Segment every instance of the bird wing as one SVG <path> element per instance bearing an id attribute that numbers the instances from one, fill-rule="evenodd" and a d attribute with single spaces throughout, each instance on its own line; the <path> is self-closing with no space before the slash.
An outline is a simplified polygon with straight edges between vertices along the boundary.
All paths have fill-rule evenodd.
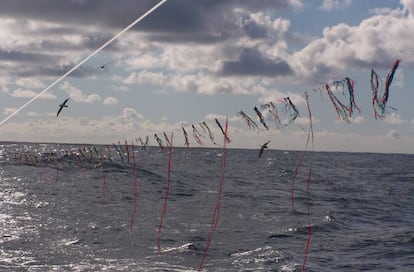
<path id="1" fill-rule="evenodd" d="M 58 111 L 56 116 L 58 117 L 58 116 L 62 110 L 63 109 L 63 105 L 64 104 L 60 105 L 60 107 Z"/>
<path id="2" fill-rule="evenodd" d="M 68 99 L 65 99 L 63 103 L 59 105 L 60 108 L 59 109 L 56 116 L 58 116 L 62 110 L 65 106 L 67 107 L 66 103 L 67 103 L 70 98 L 66 98 Z"/>
<path id="3" fill-rule="evenodd" d="M 258 158 L 259 157 L 260 158 L 263 153 L 264 149 L 264 147 L 262 147 L 259 152 Z"/>

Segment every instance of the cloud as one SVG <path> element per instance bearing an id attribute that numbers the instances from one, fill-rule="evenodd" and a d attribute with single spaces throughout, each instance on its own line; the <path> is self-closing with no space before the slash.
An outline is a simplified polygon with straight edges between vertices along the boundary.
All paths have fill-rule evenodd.
<path id="1" fill-rule="evenodd" d="M 356 26 L 350 26 L 343 23 L 330 27 L 324 29 L 322 37 L 313 41 L 303 49 L 294 53 L 293 56 L 295 65 L 292 65 L 299 75 L 310 77 L 318 77 L 334 73 L 339 70 L 352 69 L 358 68 L 366 70 L 371 68 L 378 69 L 390 69 L 395 59 L 404 57 L 404 62 L 409 63 L 414 61 L 414 57 L 410 54 L 414 49 L 414 45 L 406 37 L 414 36 L 414 19 L 404 16 L 400 12 L 383 15 L 376 15 L 366 19 Z"/>
<path id="2" fill-rule="evenodd" d="M 150 33 L 153 40 L 205 42 L 221 39 L 225 36 L 231 36 L 234 29 L 234 8 L 238 7 L 253 11 L 269 9 L 276 10 L 282 10 L 303 8 L 302 0 L 253 0 L 249 1 L 233 0 L 188 1 L 184 0 L 168 1 L 142 22 L 137 30 Z M 35 3 L 21 0 L 1 1 L 0 6 L 0 16 L 24 19 L 34 19 L 44 22 L 66 25 L 70 24 L 79 26 L 92 25 L 100 25 L 105 28 L 120 29 L 126 26 L 144 12 L 154 5 L 154 1 L 148 0 L 141 1 L 127 0 L 116 2 L 109 0 L 101 0 L 97 6 L 95 1 L 82 1 L 64 0 L 57 2 L 49 0 L 42 0 Z M 47 7 L 48 13 L 43 12 Z"/>
<path id="3" fill-rule="evenodd" d="M 0 92 L 7 93 L 9 90 L 8 86 L 8 82 L 7 78 L 0 77 Z"/>
<path id="4" fill-rule="evenodd" d="M 350 118 L 349 118 L 351 123 L 357 124 L 361 124 L 366 122 L 366 120 L 363 116 L 359 115 L 355 116 L 354 116 Z"/>
<path id="5" fill-rule="evenodd" d="M 23 98 L 32 98 L 39 94 L 38 93 L 30 90 L 27 90 L 19 88 L 17 89 L 15 89 L 11 95 L 14 97 Z M 41 99 L 56 99 L 56 96 L 50 93 L 44 93 L 38 98 Z"/>
<path id="6" fill-rule="evenodd" d="M 3 115 L 6 115 L 7 116 L 14 113 L 17 109 L 18 108 L 13 108 L 5 107 L 3 110 Z"/>
<path id="7" fill-rule="evenodd" d="M 287 60 L 275 52 L 286 49 L 284 38 L 289 24 L 287 20 L 278 18 L 273 20 L 262 11 L 267 9 L 275 11 L 303 8 L 302 0 L 283 0 L 243 1 L 237 0 L 217 1 L 193 1 L 177 0 L 167 2 L 127 35 L 116 41 L 104 50 L 118 56 L 125 69 L 150 69 L 159 68 L 176 70 L 206 69 L 210 71 L 215 60 L 222 59 L 222 72 L 227 75 L 273 75 L 266 68 L 273 69 L 276 73 L 285 74 L 291 72 Z M 112 36 L 115 30 L 125 26 L 139 14 L 153 5 L 153 1 L 138 1 L 126 0 L 121 3 L 105 0 L 101 1 L 98 8 L 94 2 L 85 1 L 63 0 L 58 3 L 48 0 L 42 0 L 34 4 L 18 0 L 14 4 L 0 2 L 0 35 L 7 42 L 0 44 L 0 66 L 12 66 L 15 75 L 21 77 L 54 77 L 62 75 L 75 65 L 81 56 L 100 46 Z M 88 77 L 96 74 L 96 67 L 86 63 L 72 73 L 72 77 Z M 243 64 L 254 64 L 256 69 L 251 71 L 245 67 L 236 69 L 238 63 Z M 237 46 L 240 54 L 238 59 L 228 53 L 232 51 L 233 44 Z M 256 51 L 257 60 L 252 59 L 251 54 L 239 51 L 242 47 L 252 52 Z M 148 78 L 135 78 L 135 80 L 151 80 Z M 168 47 L 164 46 L 166 41 L 171 42 Z M 43 13 L 45 6 L 49 13 Z M 66 18 L 75 18 L 70 22 Z"/>
<path id="8" fill-rule="evenodd" d="M 404 10 L 408 11 L 409 15 L 412 16 L 414 15 L 414 1 L 412 0 L 400 0 L 400 1 L 404 8 Z"/>
<path id="9" fill-rule="evenodd" d="M 386 115 L 384 121 L 386 123 L 395 125 L 399 125 L 407 123 L 407 120 L 402 119 L 400 115 L 401 114 L 399 114 L 395 112 L 391 112 L 391 113 Z"/>
<path id="10" fill-rule="evenodd" d="M 324 0 L 321 6 L 320 5 L 320 9 L 327 11 L 344 9 L 345 8 L 350 7 L 352 4 L 352 0 Z"/>
<path id="11" fill-rule="evenodd" d="M 123 80 L 122 79 L 122 83 L 127 84 L 148 84 L 160 86 L 164 85 L 166 82 L 167 78 L 163 73 L 159 73 L 147 71 L 146 72 L 145 70 L 138 73 L 131 73 L 128 77 Z"/>
<path id="12" fill-rule="evenodd" d="M 63 90 L 69 95 L 72 100 L 76 102 L 87 103 L 92 103 L 101 101 L 101 97 L 97 94 L 84 95 L 81 90 L 71 85 L 69 82 L 66 81 L 59 87 Z"/>
<path id="13" fill-rule="evenodd" d="M 281 59 L 276 59 L 272 60 L 264 57 L 258 50 L 246 48 L 247 49 L 243 50 L 238 59 L 234 61 L 227 61 L 223 62 L 222 66 L 219 71 L 219 74 L 225 76 L 231 76 L 235 75 L 244 76 L 249 76 L 247 75 L 256 76 L 260 75 L 263 76 L 284 76 L 288 75 L 293 74 L 293 71 L 287 62 Z"/>
<path id="14" fill-rule="evenodd" d="M 392 139 L 400 139 L 401 137 L 401 136 L 398 130 L 391 130 L 386 133 L 386 137 Z"/>
<path id="15" fill-rule="evenodd" d="M 219 93 L 238 94 L 251 94 L 261 93 L 263 89 L 258 79 L 245 78 L 229 77 L 216 77 L 212 75 L 208 74 L 199 73 L 197 74 L 189 74 L 181 75 L 179 74 L 172 76 L 168 82 L 167 86 L 172 88 L 179 92 L 188 92 L 206 94 L 210 95 Z"/>
<path id="16" fill-rule="evenodd" d="M 41 81 L 37 79 L 33 78 L 18 78 L 20 79 L 16 80 L 16 85 L 21 87 L 38 89 L 42 89 L 46 87 L 44 83 Z"/>
<path id="17" fill-rule="evenodd" d="M 144 119 L 144 116 L 141 114 L 137 113 L 135 109 L 129 108 L 124 108 L 123 111 L 122 119 L 128 122 L 129 121 L 136 121 Z"/>
<path id="18" fill-rule="evenodd" d="M 118 99 L 114 97 L 108 97 L 104 99 L 103 104 L 106 105 L 114 105 L 118 104 Z"/>

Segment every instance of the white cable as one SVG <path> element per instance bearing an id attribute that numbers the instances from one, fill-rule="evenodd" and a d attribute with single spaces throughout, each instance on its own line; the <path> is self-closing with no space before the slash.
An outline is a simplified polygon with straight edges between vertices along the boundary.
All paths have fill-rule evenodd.
<path id="1" fill-rule="evenodd" d="M 63 75 L 52 83 L 47 87 L 15 111 L 0 122 L 0 126 L 7 121 L 38 98 L 74 71 L 91 58 L 111 43 L 118 38 L 132 27 L 142 20 L 156 9 L 168 0 L 162 0 L 126 27 L 100 47 L 88 56 L 82 60 L 76 65 Z"/>

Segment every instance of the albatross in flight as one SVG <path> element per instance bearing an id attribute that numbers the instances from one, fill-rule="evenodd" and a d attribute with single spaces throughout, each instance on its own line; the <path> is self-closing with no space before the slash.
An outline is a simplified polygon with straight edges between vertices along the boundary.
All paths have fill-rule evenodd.
<path id="1" fill-rule="evenodd" d="M 59 105 L 59 109 L 56 116 L 58 117 L 60 113 L 64 107 L 68 107 L 68 105 L 66 105 L 66 104 L 70 98 L 67 98 L 63 103 Z"/>
<path id="2" fill-rule="evenodd" d="M 269 144 L 270 140 L 268 141 L 262 145 L 258 156 L 260 158 L 263 153 L 264 149 L 269 147 L 267 145 Z"/>

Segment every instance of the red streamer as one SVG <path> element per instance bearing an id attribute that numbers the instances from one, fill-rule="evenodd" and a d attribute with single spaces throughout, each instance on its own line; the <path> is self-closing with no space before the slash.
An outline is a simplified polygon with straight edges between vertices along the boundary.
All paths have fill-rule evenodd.
<path id="1" fill-rule="evenodd" d="M 105 171 L 104 166 L 104 160 L 103 151 L 101 147 L 100 161 L 102 173 L 102 180 L 103 178 L 102 185 L 102 205 L 106 204 L 105 203 L 106 196 L 106 192 L 110 192 L 109 191 L 107 187 Z"/>
<path id="2" fill-rule="evenodd" d="M 133 187 L 133 207 L 130 225 L 130 232 L 132 233 L 134 226 L 136 210 L 137 210 L 138 191 L 138 184 L 136 172 L 136 164 L 134 152 L 134 145 L 132 145 L 132 149 L 133 167 L 134 184 Z"/>
<path id="3" fill-rule="evenodd" d="M 127 156 L 127 162 L 129 165 L 130 161 L 130 154 L 127 142 L 125 139 L 126 154 Z M 133 143 L 132 141 L 132 145 L 133 147 Z"/>
<path id="4" fill-rule="evenodd" d="M 226 119 L 225 129 L 223 131 L 224 138 L 223 149 L 223 153 L 221 158 L 220 169 L 220 178 L 219 189 L 216 203 L 214 211 L 211 222 L 210 230 L 209 231 L 208 238 L 203 257 L 199 265 L 198 271 L 201 271 L 203 269 L 204 263 L 208 253 L 209 248 L 211 244 L 213 238 L 214 232 L 218 224 L 219 215 L 221 206 L 221 201 L 223 189 L 224 181 L 224 175 L 226 163 L 226 142 L 230 141 L 229 140 L 227 136 L 228 126 L 228 119 Z M 216 122 L 219 124 L 217 120 L 216 118 Z"/>
<path id="5" fill-rule="evenodd" d="M 310 166 L 308 170 L 307 183 L 307 219 L 308 237 L 304 255 L 304 259 L 302 267 L 302 271 L 304 272 L 306 267 L 307 257 L 309 250 L 311 240 L 312 232 L 312 228 L 310 214 L 310 189 L 311 177 L 313 162 L 313 157 L 311 152 L 311 155 Z M 308 95 L 305 91 L 305 94 L 307 106 L 309 117 L 309 128 L 308 132 L 307 145 L 308 145 L 310 139 L 311 141 L 311 148 L 313 152 L 314 140 L 314 138 L 312 120 L 312 116 L 310 108 Z"/>
<path id="6" fill-rule="evenodd" d="M 169 150 L 168 167 L 167 172 L 167 189 L 165 195 L 162 212 L 160 216 L 160 222 L 157 234 L 157 246 L 159 255 L 163 254 L 162 253 L 161 250 L 160 241 L 160 237 L 163 226 L 164 217 L 166 213 L 167 207 L 167 202 L 169 197 L 170 185 L 170 177 L 171 167 L 172 155 L 173 137 L 173 133 L 171 133 L 171 137 L 170 141 Z"/>

